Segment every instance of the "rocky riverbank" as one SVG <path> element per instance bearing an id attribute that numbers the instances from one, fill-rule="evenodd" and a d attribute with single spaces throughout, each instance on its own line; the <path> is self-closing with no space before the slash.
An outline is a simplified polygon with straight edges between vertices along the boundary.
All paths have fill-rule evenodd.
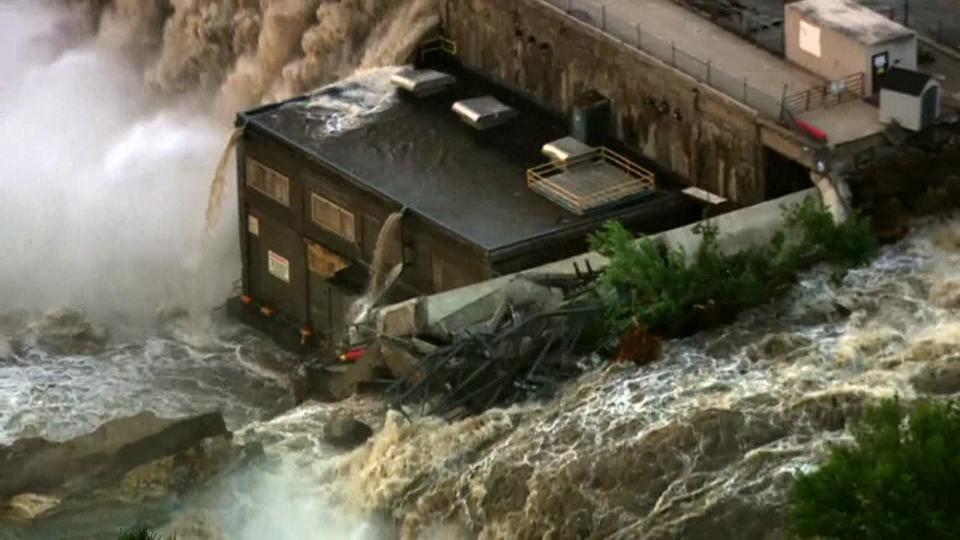
<path id="1" fill-rule="evenodd" d="M 158 418 L 154 413 L 145 412 L 134 416 L 109 421 L 91 433 L 61 442 L 37 438 L 21 439 L 10 445 L 0 446 L 0 523 L 27 534 L 34 530 L 43 531 L 53 524 L 63 527 L 66 523 L 90 524 L 94 515 L 101 525 L 111 523 L 110 516 L 122 516 L 146 507 L 171 506 L 188 493 L 244 460 L 254 458 L 261 453 L 256 445 L 235 445 L 220 413 L 212 413 L 176 420 Z"/>

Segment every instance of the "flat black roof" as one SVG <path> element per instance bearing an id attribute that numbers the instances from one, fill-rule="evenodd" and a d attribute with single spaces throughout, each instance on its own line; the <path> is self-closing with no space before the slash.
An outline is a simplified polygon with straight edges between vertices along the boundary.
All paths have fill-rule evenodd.
<path id="1" fill-rule="evenodd" d="M 491 252 L 560 231 L 594 225 L 625 214 L 622 207 L 587 216 L 575 215 L 530 190 L 526 184 L 526 169 L 548 161 L 541 153 L 541 145 L 568 135 L 567 122 L 459 66 L 447 65 L 440 69 L 457 77 L 455 88 L 423 99 L 402 94 L 397 103 L 366 118 L 360 126 L 334 136 L 324 136 L 318 128 L 335 123 L 336 115 L 325 116 L 324 109 L 306 107 L 307 100 L 299 99 L 242 113 L 251 126 L 295 145 L 315 159 L 346 174 L 356 182 L 379 193 Z M 466 124 L 450 108 L 458 100 L 490 94 L 519 111 L 519 117 L 503 126 L 480 132 Z M 325 91 L 335 94 L 351 91 L 338 86 Z"/>
<path id="2" fill-rule="evenodd" d="M 931 78 L 930 76 L 916 71 L 895 67 L 888 70 L 880 79 L 881 88 L 909 95 L 920 96 L 923 92 Z"/>

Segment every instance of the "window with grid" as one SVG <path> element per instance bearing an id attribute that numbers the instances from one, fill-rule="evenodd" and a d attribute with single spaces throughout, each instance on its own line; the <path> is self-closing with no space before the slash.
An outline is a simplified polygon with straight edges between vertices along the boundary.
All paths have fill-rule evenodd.
<path id="1" fill-rule="evenodd" d="M 329 200 L 315 193 L 311 193 L 311 218 L 314 223 L 352 242 L 356 241 L 356 229 L 354 215 L 345 209 Z"/>
<path id="2" fill-rule="evenodd" d="M 289 178 L 270 168 L 250 158 L 246 158 L 246 177 L 247 185 L 253 189 L 274 200 L 285 206 L 289 206 Z"/>

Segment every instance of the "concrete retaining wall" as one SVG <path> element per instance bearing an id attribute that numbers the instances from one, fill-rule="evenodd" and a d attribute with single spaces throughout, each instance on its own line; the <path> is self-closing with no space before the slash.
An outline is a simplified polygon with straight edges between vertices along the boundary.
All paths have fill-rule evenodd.
<path id="1" fill-rule="evenodd" d="M 766 185 L 760 118 L 757 112 L 650 56 L 539 0 L 446 0 L 444 28 L 457 45 L 460 61 L 525 93 L 549 108 L 569 115 L 578 94 L 591 88 L 611 99 L 614 105 L 614 127 L 617 138 L 695 185 L 741 204 L 755 204 L 765 199 Z M 789 131 L 781 133 L 793 149 L 802 148 L 802 142 Z M 780 152 L 790 156 L 803 151 L 786 149 Z"/>
<path id="2" fill-rule="evenodd" d="M 514 274 L 431 296 L 415 298 L 402 303 L 378 309 L 374 316 L 380 333 L 389 336 L 416 335 L 430 331 L 441 332 L 463 328 L 490 319 L 499 306 L 505 302 L 535 301 L 546 305 L 556 300 L 550 291 L 533 283 L 528 277 L 539 275 L 575 275 L 575 266 L 583 270 L 589 267 L 598 271 L 607 265 L 607 259 L 595 251 Z M 752 246 L 769 242 L 782 224 L 782 211 L 784 207 L 795 205 L 808 198 L 821 199 L 817 188 L 812 188 L 722 215 L 708 221 L 718 228 L 720 249 L 725 253 L 732 254 Z M 683 249 L 689 255 L 697 250 L 703 238 L 695 233 L 696 223 L 650 236 L 670 247 Z"/>

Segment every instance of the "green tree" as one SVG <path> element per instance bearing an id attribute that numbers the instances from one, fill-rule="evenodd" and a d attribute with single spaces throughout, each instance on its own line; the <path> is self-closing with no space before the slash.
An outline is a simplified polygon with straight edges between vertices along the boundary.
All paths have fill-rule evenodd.
<path id="1" fill-rule="evenodd" d="M 955 403 L 923 402 L 908 414 L 897 399 L 890 399 L 868 410 L 862 423 L 854 430 L 855 446 L 834 446 L 829 457 L 816 471 L 799 477 L 792 486 L 789 525 L 792 532 L 802 538 L 857 539 L 937 539 L 960 538 L 960 407 Z"/>
<path id="2" fill-rule="evenodd" d="M 619 334 L 638 322 L 660 335 L 675 335 L 691 329 L 691 320 L 700 309 L 712 306 L 714 311 L 727 313 L 758 304 L 774 295 L 794 279 L 800 267 L 807 262 L 822 260 L 832 264 L 840 271 L 866 262 L 876 253 L 877 243 L 868 222 L 857 214 L 841 224 L 835 223 L 831 214 L 822 204 L 809 200 L 784 209 L 784 225 L 767 245 L 753 246 L 734 254 L 724 253 L 720 247 L 717 228 L 709 223 L 701 223 L 694 230 L 702 239 L 695 253 L 687 254 L 679 249 L 662 247 L 649 238 L 637 239 L 619 223 L 611 221 L 591 237 L 591 247 L 611 260 L 598 279 L 597 290 L 605 307 L 610 330 Z"/>

